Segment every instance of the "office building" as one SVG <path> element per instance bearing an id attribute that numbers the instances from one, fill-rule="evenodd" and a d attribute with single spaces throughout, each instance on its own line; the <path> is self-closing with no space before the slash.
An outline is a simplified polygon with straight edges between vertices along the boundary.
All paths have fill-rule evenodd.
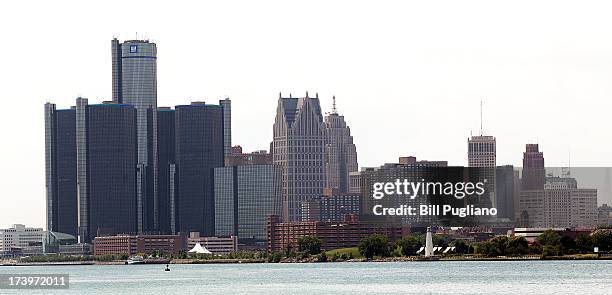
<path id="1" fill-rule="evenodd" d="M 521 183 L 522 183 L 521 190 L 540 190 L 544 188 L 545 180 L 545 165 L 544 160 L 543 153 L 539 151 L 538 144 L 526 144 L 526 150 L 523 154 L 523 163 L 522 176 Z"/>
<path id="2" fill-rule="evenodd" d="M 175 107 L 175 119 L 176 185 L 178 192 L 176 199 L 177 225 L 176 230 L 180 232 L 199 232 L 206 236 L 214 236 L 215 222 L 214 195 L 214 178 L 213 169 L 224 165 L 224 108 L 229 102 L 219 105 L 206 104 L 202 102 L 194 102 L 189 105 L 180 105 Z"/>
<path id="3" fill-rule="evenodd" d="M 318 95 L 312 99 L 307 92 L 305 97 L 295 98 L 291 96 L 284 98 L 279 94 L 278 104 L 275 121 L 273 128 L 273 140 L 272 145 L 273 163 L 281 168 L 282 177 L 275 181 L 281 182 L 282 192 L 282 208 L 280 213 L 284 221 L 298 221 L 301 217 L 301 203 L 322 193 L 326 182 L 325 171 L 325 155 L 326 129 L 323 120 Z"/>
<path id="4" fill-rule="evenodd" d="M 347 214 L 352 215 L 359 215 L 361 208 L 361 195 L 358 193 L 341 193 L 338 189 L 326 188 L 321 196 L 302 203 L 302 221 L 324 221 L 339 222 L 344 221 Z"/>
<path id="5" fill-rule="evenodd" d="M 176 233 L 176 224 L 172 221 L 176 217 L 175 204 L 176 198 L 175 175 L 176 154 L 175 147 L 175 111 L 169 108 L 164 107 L 160 107 L 157 112 L 158 148 L 158 180 L 159 204 L 158 208 L 159 216 L 159 232 L 167 234 L 170 233 Z"/>
<path id="6" fill-rule="evenodd" d="M 158 252 L 164 254 L 178 254 L 181 250 L 185 250 L 185 243 L 184 238 L 179 235 L 118 235 L 114 236 L 108 236 L 96 237 L 93 241 L 93 251 L 95 256 L 110 255 L 128 255 L 145 254 L 150 255 Z"/>
<path id="7" fill-rule="evenodd" d="M 159 206 L 158 188 L 157 147 L 157 81 L 157 49 L 156 44 L 145 40 L 130 40 L 122 42 L 114 38 L 111 42 L 112 52 L 112 95 L 113 101 L 119 104 L 130 104 L 136 109 L 137 127 L 138 164 L 137 169 L 137 230 L 141 233 L 147 231 L 157 230 L 158 226 Z"/>
<path id="8" fill-rule="evenodd" d="M 496 198 L 497 218 L 500 219 L 506 219 L 510 221 L 515 221 L 515 200 L 518 199 L 518 192 L 516 182 L 517 180 L 516 175 L 517 171 L 515 171 L 514 167 L 510 165 L 496 167 L 495 179 L 495 192 Z"/>
<path id="9" fill-rule="evenodd" d="M 35 228 L 27 227 L 22 224 L 13 224 L 10 228 L 0 229 L 0 256 L 18 256 L 32 254 L 33 252 L 28 250 L 34 247 L 36 248 L 36 252 L 42 252 L 44 239 L 44 232 L 42 228 Z"/>
<path id="10" fill-rule="evenodd" d="M 338 189 L 341 192 L 348 192 L 350 185 L 350 173 L 358 171 L 357 153 L 356 149 L 350 129 L 345 121 L 344 116 L 338 114 L 334 95 L 332 112 L 325 116 L 326 140 L 325 150 L 326 152 L 326 187 Z"/>
<path id="11" fill-rule="evenodd" d="M 74 108 L 70 109 L 56 109 L 56 105 L 51 103 L 45 103 L 45 152 L 46 188 L 47 230 L 65 233 L 75 236 L 78 236 L 78 230 L 77 217 L 78 211 L 77 207 L 76 154 L 76 111 Z"/>
<path id="12" fill-rule="evenodd" d="M 494 136 L 485 136 L 482 135 L 478 136 L 473 136 L 468 139 L 468 167 L 479 167 L 481 174 L 479 181 L 483 182 L 488 188 L 488 195 L 482 196 L 478 203 L 480 207 L 496 207 L 498 206 L 496 198 L 495 185 L 496 175 L 495 177 L 496 167 L 496 140 Z"/>
<path id="13" fill-rule="evenodd" d="M 606 204 L 604 204 L 597 208 L 597 224 L 600 226 L 607 226 L 612 225 L 612 207 Z"/>
<path id="14" fill-rule="evenodd" d="M 280 169 L 273 165 L 249 165 L 214 168 L 215 212 L 215 236 L 237 236 L 241 244 L 264 244 L 266 239 L 266 217 L 274 212 L 275 201 L 280 193 L 280 187 L 273 185 L 278 184 L 273 181 L 275 177 L 280 177 Z"/>
<path id="15" fill-rule="evenodd" d="M 543 189 L 537 190 L 524 190 L 520 192 L 520 199 L 519 204 L 521 214 L 519 224 L 524 227 L 540 227 L 549 228 L 553 227 L 566 228 L 594 228 L 597 224 L 597 190 L 588 188 L 579 188 L 576 179 L 567 177 L 546 177 L 546 182 Z"/>
<path id="16" fill-rule="evenodd" d="M 232 166 L 255 165 L 271 165 L 273 161 L 272 158 L 272 154 L 271 154 L 264 150 L 261 150 L 250 153 L 244 153 L 241 146 L 232 146 L 230 153 L 225 159 L 225 166 Z"/>
<path id="17" fill-rule="evenodd" d="M 134 233 L 138 231 L 137 222 L 137 150 L 136 109 L 130 105 L 109 102 L 89 105 L 87 99 L 78 97 L 76 111 L 77 165 L 79 208 L 79 238 L 82 243 L 91 241 L 96 235 L 120 233 Z"/>
<path id="18" fill-rule="evenodd" d="M 385 223 L 378 223 L 360 222 L 356 215 L 348 216 L 345 221 L 337 222 L 310 221 L 292 222 L 281 222 L 280 217 L 276 215 L 272 215 L 268 217 L 267 233 L 268 239 L 267 247 L 269 252 L 285 251 L 289 248 L 294 249 L 298 249 L 298 239 L 304 236 L 313 236 L 318 238 L 322 241 L 321 250 L 329 250 L 341 248 L 357 247 L 363 238 L 376 234 L 384 235 L 388 237 L 391 243 L 393 243 L 409 233 L 409 228 L 398 225 L 393 225 Z"/>

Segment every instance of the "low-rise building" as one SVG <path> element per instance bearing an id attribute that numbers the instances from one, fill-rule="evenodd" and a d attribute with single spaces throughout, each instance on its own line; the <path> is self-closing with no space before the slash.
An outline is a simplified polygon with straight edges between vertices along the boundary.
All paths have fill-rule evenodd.
<path id="1" fill-rule="evenodd" d="M 184 239 L 178 235 L 118 235 L 114 236 L 95 237 L 93 243 L 94 251 L 94 255 L 133 255 L 138 253 L 151 254 L 158 251 L 162 253 L 171 254 L 178 254 L 180 251 L 185 249 Z"/>
<path id="2" fill-rule="evenodd" d="M 356 247 L 363 238 L 376 234 L 386 235 L 392 243 L 409 233 L 409 228 L 394 224 L 380 223 L 360 222 L 357 215 L 346 215 L 346 220 L 342 222 L 314 221 L 290 222 L 280 222 L 279 216 L 275 215 L 269 215 L 268 220 L 267 232 L 268 240 L 267 247 L 270 252 L 282 251 L 288 248 L 297 249 L 299 237 L 308 236 L 313 236 L 319 238 L 322 242 L 322 250 L 330 250 L 339 248 Z"/>
<path id="3" fill-rule="evenodd" d="M 0 229 L 0 256 L 36 255 L 43 252 L 44 232 L 42 228 L 37 228 L 27 227 L 22 224 L 15 224 L 11 227 L 6 229 Z"/>
<path id="4" fill-rule="evenodd" d="M 236 236 L 218 237 L 210 236 L 212 237 L 202 237 L 199 232 L 191 232 L 187 242 L 188 249 L 192 249 L 198 243 L 205 248 L 214 254 L 219 255 L 233 253 L 238 251 L 238 239 Z"/>

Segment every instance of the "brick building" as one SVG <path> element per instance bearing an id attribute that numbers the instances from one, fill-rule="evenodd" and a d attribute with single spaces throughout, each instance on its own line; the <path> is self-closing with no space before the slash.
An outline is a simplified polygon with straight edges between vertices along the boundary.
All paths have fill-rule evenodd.
<path id="1" fill-rule="evenodd" d="M 176 254 L 180 251 L 185 249 L 185 241 L 180 235 L 139 235 L 135 236 L 131 235 L 118 235 L 116 236 L 112 236 L 96 237 L 93 242 L 94 255 L 121 255 L 125 254 L 129 255 L 133 255 L 138 253 L 151 254 L 157 250 L 166 253 Z"/>

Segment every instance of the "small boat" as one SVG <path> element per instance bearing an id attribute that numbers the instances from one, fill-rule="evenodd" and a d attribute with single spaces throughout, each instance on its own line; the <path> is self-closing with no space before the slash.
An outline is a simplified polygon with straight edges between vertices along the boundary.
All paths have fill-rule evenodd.
<path id="1" fill-rule="evenodd" d="M 136 255 L 128 258 L 127 263 L 128 265 L 137 264 L 143 264 L 145 262 L 143 257 L 141 256 Z"/>
<path id="2" fill-rule="evenodd" d="M 167 263 L 165 270 L 166 271 L 170 271 L 169 265 Z"/>

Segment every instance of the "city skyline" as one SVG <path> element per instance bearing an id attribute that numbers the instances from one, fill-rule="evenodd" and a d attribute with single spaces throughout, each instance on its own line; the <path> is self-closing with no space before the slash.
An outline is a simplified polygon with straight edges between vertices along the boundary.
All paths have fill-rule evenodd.
<path id="1" fill-rule="evenodd" d="M 310 54 L 298 48 L 296 53 L 285 53 L 279 43 L 314 42 L 339 46 L 331 37 L 343 28 L 339 23 L 328 21 L 308 27 L 290 22 L 294 15 L 274 15 L 274 10 L 266 14 L 275 22 L 253 22 L 256 26 L 245 31 L 230 24 L 219 32 L 207 32 L 208 40 L 216 47 L 189 38 L 190 30 L 181 33 L 155 25 L 153 20 L 138 25 L 125 21 L 84 33 L 67 21 L 49 22 L 49 27 L 35 30 L 26 26 L 21 36 L 9 32 L 7 37 L 23 44 L 17 48 L 2 48 L 3 80 L 13 82 L 3 88 L 2 97 L 23 103 L 17 113 L 14 107 L 2 111 L 3 132 L 10 138 L 17 138 L 29 144 L 9 144 L 2 149 L 1 161 L 11 168 L 1 173 L 6 182 L 2 195 L 14 197 L 21 202 L 11 202 L 1 211 L 0 224 L 23 223 L 34 225 L 44 225 L 44 130 L 40 105 L 50 99 L 61 108 L 69 107 L 77 96 L 87 97 L 92 101 L 111 100 L 111 57 L 108 40 L 119 32 L 121 39 L 131 39 L 130 29 L 144 30 L 160 44 L 158 106 L 173 105 L 192 100 L 216 101 L 228 95 L 234 102 L 234 144 L 241 144 L 247 151 L 267 149 L 270 140 L 277 92 L 303 96 L 306 90 L 320 93 L 323 113 L 331 110 L 331 96 L 336 95 L 340 112 L 347 116 L 360 157 L 360 167 L 375 167 L 404 155 L 414 155 L 420 158 L 448 160 L 451 165 L 467 164 L 465 140 L 479 126 L 478 101 L 484 100 L 484 125 L 486 131 L 498 139 L 497 163 L 519 165 L 524 143 L 539 143 L 550 166 L 567 166 L 570 152 L 572 166 L 610 166 L 612 161 L 606 119 L 612 93 L 607 84 L 612 66 L 606 56 L 612 52 L 612 45 L 597 36 L 609 34 L 608 20 L 597 14 L 568 33 L 561 21 L 563 17 L 552 17 L 553 28 L 538 22 L 535 14 L 515 12 L 526 17 L 526 23 L 516 28 L 526 36 L 488 35 L 487 43 L 477 40 L 483 31 L 468 32 L 479 21 L 490 21 L 492 30 L 509 31 L 502 21 L 483 16 L 446 33 L 434 25 L 424 32 L 407 30 L 414 42 L 387 41 L 390 48 L 376 45 L 376 29 L 389 29 L 389 34 L 397 33 L 424 19 L 372 22 L 374 30 L 358 23 L 359 17 L 340 15 L 341 7 L 330 7 L 325 11 L 315 5 L 295 8 L 293 12 L 305 15 L 318 13 L 357 26 L 349 30 L 349 41 L 338 48 L 323 46 Z M 234 46 L 226 47 L 220 43 L 231 34 L 253 41 L 246 33 L 272 26 L 281 20 L 288 26 L 262 38 L 250 51 Z M 275 47 L 268 56 L 271 70 L 255 81 L 250 80 L 264 64 L 256 55 Z M 44 60 L 30 50 L 35 47 L 31 40 L 41 40 L 49 45 Z M 442 124 L 428 124 L 422 129 L 410 122 L 427 122 L 431 115 L 442 116 Z M 36 67 L 17 67 L 23 63 L 4 59 L 27 56 Z M 372 58 L 366 58 L 358 68 L 352 64 L 360 56 L 381 56 L 381 63 Z M 457 43 L 441 45 L 427 36 L 451 39 Z M 63 37 L 42 35 L 50 30 L 68 31 Z M 570 13 L 570 7 L 556 6 L 562 15 Z M 181 53 L 185 50 L 205 53 L 186 57 Z M 458 76 L 466 66 L 474 67 L 462 78 Z M 366 15 L 366 7 L 357 7 L 357 16 Z M 456 39 L 449 33 L 459 33 L 466 41 Z M 456 18 L 445 10 L 439 17 Z M 512 46 L 512 41 L 524 41 L 518 48 Z M 407 107 L 419 110 L 406 116 Z M 580 40 L 581 44 L 565 43 L 569 40 Z M 238 11 L 238 17 L 253 18 Z M 79 43 L 68 42 L 79 35 Z M 576 139 L 568 143 L 567 133 Z M 77 45 L 84 50 L 70 50 Z M 220 20 L 218 16 L 204 22 Z M 546 36 L 537 41 L 538 33 Z M 332 35 L 323 31 L 330 27 Z M 225 12 L 228 7 L 216 7 Z M 288 39 L 276 39 L 277 34 Z M 75 57 L 69 59 L 63 51 Z M 293 28 L 297 33 L 287 34 Z M 412 46 L 417 48 L 402 52 Z"/>

